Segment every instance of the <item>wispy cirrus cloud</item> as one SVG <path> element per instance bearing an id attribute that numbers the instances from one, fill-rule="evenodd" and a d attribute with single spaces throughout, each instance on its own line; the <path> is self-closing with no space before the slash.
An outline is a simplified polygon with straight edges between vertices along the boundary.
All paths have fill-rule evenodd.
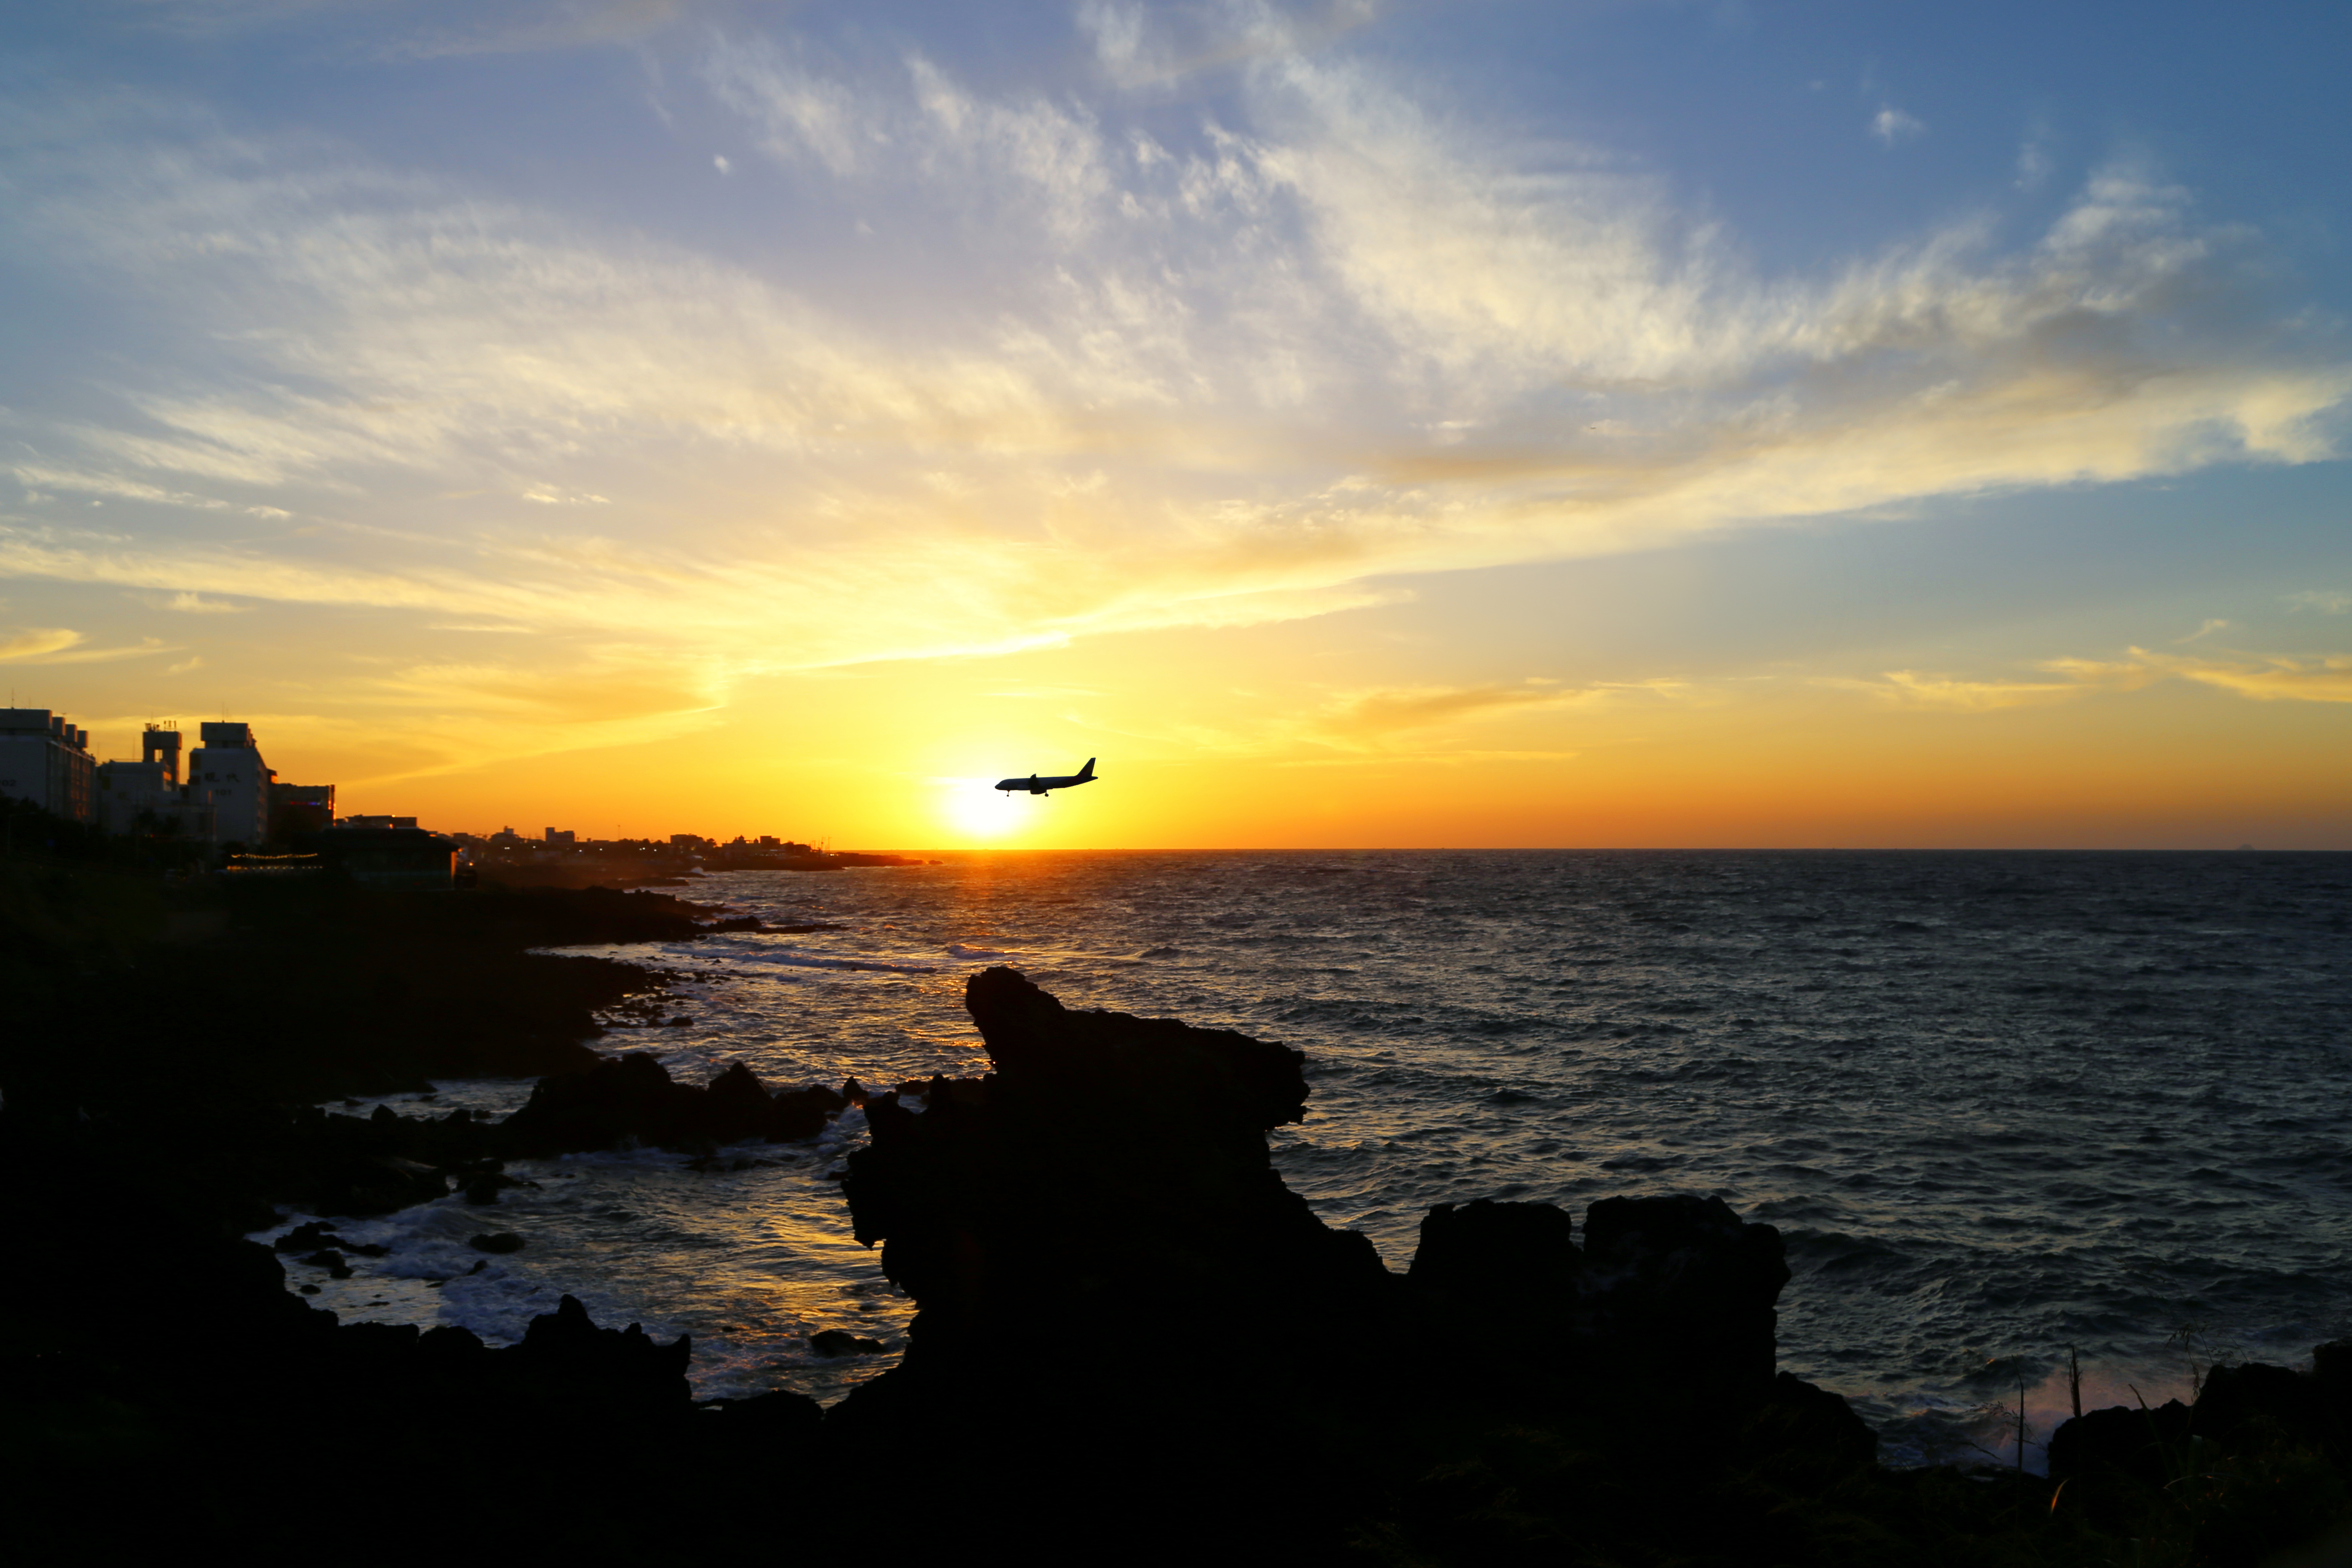
<path id="1" fill-rule="evenodd" d="M 1892 707 L 1975 713 L 1983 713 L 2068 700 L 2142 676 L 2137 666 L 2126 670 L 2098 670 L 2080 665 L 2064 671 L 2073 678 L 2053 680 L 1970 679 L 1945 674 L 1906 669 L 1888 671 L 1874 679 L 1827 677 L 1815 678 L 1812 684 L 1827 688 L 1860 692 Z"/>
<path id="2" fill-rule="evenodd" d="M 1424 732 L 1456 723 L 1543 710 L 1599 708 L 1631 698 L 1687 700 L 1698 693 L 1688 682 L 1664 678 L 1641 682 L 1603 682 L 1571 687 L 1551 679 L 1531 679 L 1520 684 L 1492 683 L 1466 686 L 1421 685 L 1373 689 L 1342 693 L 1297 728 L 1318 741 L 1348 747 L 1385 744 L 1393 737 Z"/>
<path id="3" fill-rule="evenodd" d="M 0 660 L 20 660 L 37 658 L 72 647 L 84 640 L 81 633 L 72 629 L 32 627 L 23 629 L 0 638 Z"/>
<path id="4" fill-rule="evenodd" d="M 2233 659 L 2189 658 L 2133 650 L 2134 655 L 2154 672 L 2221 689 L 2259 701 L 2352 702 L 2352 655 L 2334 654 L 2248 656 Z"/>
<path id="5" fill-rule="evenodd" d="M 1814 678 L 1813 685 L 1864 693 L 1892 706 L 1984 713 L 2066 701 L 2096 693 L 2138 690 L 2168 679 L 2188 680 L 2263 701 L 2352 702 L 2352 654 L 2238 654 L 2219 658 L 2170 654 L 2135 647 L 2120 659 L 2053 658 L 2038 662 L 2036 669 L 2054 679 L 1981 679 L 1909 670 L 1892 670 L 1876 679 Z M 2228 623 L 2208 622 L 2209 630 Z"/>
<path id="6" fill-rule="evenodd" d="M 146 638 L 132 646 L 90 647 L 84 634 L 70 628 L 30 627 L 0 637 L 0 661 L 43 665 L 58 665 L 106 662 L 179 650 L 156 638 Z"/>
<path id="7" fill-rule="evenodd" d="M 183 591 L 166 597 L 147 600 L 152 605 L 176 613 L 204 615 L 230 615 L 246 613 L 250 607 L 216 599 L 207 599 L 196 593 Z"/>

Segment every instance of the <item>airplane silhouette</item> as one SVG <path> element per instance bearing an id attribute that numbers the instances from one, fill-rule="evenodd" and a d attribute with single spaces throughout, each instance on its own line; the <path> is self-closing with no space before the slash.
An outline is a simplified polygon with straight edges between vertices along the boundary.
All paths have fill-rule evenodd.
<path id="1" fill-rule="evenodd" d="M 1042 777 L 1034 773 L 1025 779 L 1017 777 L 1002 779 L 993 787 L 1007 792 L 1021 791 L 1042 796 L 1054 789 L 1072 787 L 1095 781 L 1095 758 L 1089 758 L 1082 769 L 1073 775 Z"/>

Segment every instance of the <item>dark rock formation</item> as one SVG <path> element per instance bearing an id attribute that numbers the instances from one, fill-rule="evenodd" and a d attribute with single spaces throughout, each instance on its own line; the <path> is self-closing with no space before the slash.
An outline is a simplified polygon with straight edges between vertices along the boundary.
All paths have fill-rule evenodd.
<path id="1" fill-rule="evenodd" d="M 1878 1436 L 1843 1398 L 1782 1371 L 1775 1375 L 1760 1400 L 1754 1405 L 1738 1437 L 1751 1455 L 1777 1457 L 1793 1454 L 1804 1456 L 1810 1463 L 1831 1471 L 1870 1467 L 1877 1458 Z"/>
<path id="2" fill-rule="evenodd" d="M 845 1099 L 821 1085 L 772 1096 L 743 1063 L 733 1063 L 704 1088 L 677 1083 L 650 1054 L 629 1053 L 579 1071 L 543 1078 L 529 1101 L 493 1131 L 496 1144 L 509 1154 L 532 1157 L 612 1148 L 629 1142 L 707 1153 L 717 1146 L 760 1138 L 776 1142 L 802 1141 L 821 1133 L 828 1118 L 847 1104 Z"/>
<path id="3" fill-rule="evenodd" d="M 2228 1445 L 2259 1428 L 2266 1435 L 2315 1442 L 2352 1435 L 2352 1428 L 2342 1428 L 2339 1408 L 2317 1376 L 2263 1363 L 2211 1367 L 2203 1381 L 2196 1405 L 2196 1431 Z"/>
<path id="4" fill-rule="evenodd" d="M 772 1096 L 746 1066 L 740 1062 L 730 1064 L 704 1089 L 699 1118 L 703 1135 L 720 1146 L 762 1136 L 772 1111 Z"/>
<path id="5" fill-rule="evenodd" d="M 499 1129 L 501 1145 L 513 1154 L 531 1156 L 613 1148 L 627 1139 L 657 1143 L 685 1133 L 688 1089 L 674 1083 L 653 1056 L 631 1052 L 582 1070 L 541 1079 L 527 1104 L 508 1117 Z"/>
<path id="6" fill-rule="evenodd" d="M 993 968 L 971 980 L 966 999 L 998 1070 L 979 1083 L 940 1086 L 919 1116 L 887 1094 L 867 1102 L 870 1145 L 851 1156 L 845 1189 L 859 1241 L 884 1241 L 884 1270 L 922 1305 L 913 1361 L 984 1363 L 1005 1338 L 1033 1332 L 1041 1280 L 1056 1280 L 1066 1331 L 1096 1352 L 1120 1361 L 1202 1342 L 1198 1328 L 1247 1301 L 1250 1310 L 1339 1329 L 1330 1317 L 1360 1318 L 1385 1304 L 1389 1277 L 1363 1237 L 1328 1230 L 1272 1170 L 1264 1136 L 1269 1127 L 1301 1118 L 1307 1092 L 1298 1053 L 1234 1034 L 1108 1013 L 1072 1013 L 1010 969 Z"/>
<path id="7" fill-rule="evenodd" d="M 842 1330 L 824 1330 L 810 1336 L 808 1342 L 812 1351 L 820 1357 L 833 1358 L 886 1353 L 887 1348 L 880 1341 L 857 1336 Z"/>
<path id="8" fill-rule="evenodd" d="M 1773 1383 L 1777 1355 L 1775 1302 L 1790 1276 L 1777 1229 L 1742 1222 L 1720 1198 L 1675 1194 L 1662 1197 L 1599 1199 L 1587 1209 L 1580 1306 L 1588 1335 L 1609 1350 L 1601 1372 L 1656 1418 L 1680 1422 L 1708 1403 L 1742 1404 L 1762 1396 Z"/>
<path id="9" fill-rule="evenodd" d="M 1580 1250 L 1569 1215 L 1550 1205 L 1481 1201 L 1432 1211 L 1409 1275 L 1391 1276 L 1362 1237 L 1325 1226 L 1271 1168 L 1265 1131 L 1303 1117 L 1307 1092 L 1298 1052 L 1230 1032 L 1066 1007 L 1015 973 L 1000 967 L 972 977 L 966 998 L 996 1069 L 984 1079 L 922 1084 L 919 1114 L 910 1085 L 867 1100 L 870 1145 L 851 1156 L 845 1187 L 859 1240 L 882 1243 L 885 1271 L 919 1303 L 902 1364 L 852 1394 L 828 1423 L 850 1456 L 931 1456 L 976 1489 L 1012 1484 L 996 1457 L 1057 1474 L 1086 1497 L 1214 1534 L 1259 1509 L 1305 1551 L 1330 1510 L 1350 1507 L 1370 1458 L 1421 1431 L 1538 1420 L 1596 1421 L 1622 1446 L 1685 1456 L 1801 1451 L 1822 1475 L 1869 1463 L 1875 1441 L 1840 1398 L 1774 1372 L 1774 1301 L 1789 1276 L 1776 1231 L 1743 1223 L 1717 1198 L 1612 1199 L 1592 1205 Z M 1487 1491 L 1438 1489 L 1425 1507 L 1490 1509 Z M 1460 1350 L 1508 1376 L 1456 1376 Z M 1179 1496 L 1216 1497 L 1215 1510 L 1177 1503 Z"/>
<path id="10" fill-rule="evenodd" d="M 1574 1306 L 1582 1263 L 1570 1217 L 1553 1205 L 1477 1200 L 1464 1205 L 1438 1205 L 1424 1217 L 1408 1278 L 1434 1329 L 1475 1330 L 1482 1339 L 1500 1334 L 1514 1339 L 1557 1336 L 1568 1328 L 1565 1319 Z"/>
<path id="11" fill-rule="evenodd" d="M 2216 1449 L 2256 1451 L 2283 1445 L 2352 1450 L 2352 1396 L 2345 1374 L 2352 1370 L 2351 1345 L 2341 1342 L 2317 1347 L 2311 1373 L 2263 1363 L 2215 1366 L 2206 1373 L 2194 1406 L 2174 1399 L 2155 1409 L 2118 1406 L 2090 1412 L 2060 1425 L 2048 1442 L 2048 1468 L 2051 1479 L 2112 1482 L 2121 1478 L 2146 1487 L 2163 1487 L 2203 1468 Z"/>
<path id="12" fill-rule="evenodd" d="M 588 1401 L 605 1407 L 653 1409 L 690 1405 L 690 1390 L 686 1374 L 691 1355 L 691 1338 L 683 1335 L 667 1346 L 656 1343 L 636 1322 L 621 1331 L 596 1328 L 581 1302 L 566 1293 L 555 1312 L 533 1318 L 521 1342 L 506 1351 L 510 1374 L 534 1389 L 550 1392 L 562 1398 Z"/>
<path id="13" fill-rule="evenodd" d="M 1057 1475 L 1067 1505 L 1047 1526 L 1074 1541 L 1111 1512 L 1159 1519 L 1187 1492 L 1218 1497 L 1221 1519 L 1263 1515 L 1274 1542 L 1335 1500 L 1278 1504 L 1305 1483 L 1282 1450 L 1299 1423 L 1372 1391 L 1356 1381 L 1381 1343 L 1396 1343 L 1403 1319 L 1396 1285 L 1364 1237 L 1328 1229 L 1271 1169 L 1265 1130 L 1300 1118 L 1307 1095 L 1299 1053 L 1235 1034 L 1110 1013 L 1072 1012 L 1010 969 L 973 976 L 966 1000 L 997 1069 L 981 1081 L 932 1080 L 920 1115 L 887 1093 L 867 1100 L 870 1144 L 851 1156 L 845 1190 L 859 1240 L 884 1243 L 883 1268 L 919 1303 L 902 1364 L 854 1392 L 827 1421 L 851 1459 L 939 1467 L 929 1517 L 939 1526 L 1009 1479 L 1001 1466 L 1034 1466 Z"/>

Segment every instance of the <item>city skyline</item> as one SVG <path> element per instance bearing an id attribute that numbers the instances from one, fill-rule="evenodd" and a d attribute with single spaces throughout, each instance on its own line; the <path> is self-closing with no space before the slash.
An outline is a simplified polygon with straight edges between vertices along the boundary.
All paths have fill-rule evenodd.
<path id="1" fill-rule="evenodd" d="M 2223 22 L 2187 6 L 1888 11 L 1841 5 L 770 6 L 675 0 L 484 6 L 208 3 L 39 8 L 8 17 L 0 265 L 17 300 L 0 381 L 0 653 L 16 703 L 65 714 L 101 758 L 135 757 L 145 720 L 249 721 L 285 776 L 335 780 L 341 808 L 473 833 L 542 818 L 597 837 L 773 833 L 877 848 L 1747 845 L 2352 848 L 2352 529 L 2347 529 L 2347 126 L 2330 78 L 2352 24 L 2315 4 Z M 1099 755 L 1100 789 L 1008 801 L 988 783 Z"/>

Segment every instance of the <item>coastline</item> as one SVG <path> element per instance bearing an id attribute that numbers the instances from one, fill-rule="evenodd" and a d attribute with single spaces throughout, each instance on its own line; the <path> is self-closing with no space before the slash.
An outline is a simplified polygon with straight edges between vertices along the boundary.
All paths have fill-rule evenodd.
<path id="1" fill-rule="evenodd" d="M 303 1181 L 336 1204 L 394 1203 L 423 1189 L 387 1158 L 444 1170 L 493 1157 L 488 1128 L 299 1115 L 292 1106 L 483 1062 L 552 1078 L 603 1060 L 586 1047 L 595 1007 L 659 994 L 659 975 L 528 949 L 646 931 L 679 941 L 709 911 L 657 895 L 480 896 L 462 930 L 425 926 L 398 899 L 320 908 L 261 888 L 194 907 L 84 878 L 32 910 L 53 934 L 15 978 L 56 1040 L 89 1034 L 89 987 L 125 1014 L 192 984 L 210 1010 L 178 1033 L 100 1029 L 100 1048 L 46 1061 L 11 1053 L 5 1118 L 14 1225 L 46 1289 L 13 1316 L 10 1388 L 53 1519 L 110 1476 L 194 1468 L 162 1487 L 231 1540 L 332 1538 L 346 1466 L 383 1483 L 471 1464 L 499 1482 L 464 1509 L 467 1528 L 520 1542 L 536 1526 L 532 1496 L 587 1511 L 581 1536 L 665 1559 L 761 1537 L 751 1521 L 682 1521 L 659 1491 L 581 1500 L 563 1467 L 615 1440 L 670 1448 L 661 1471 L 766 1479 L 785 1469 L 852 1483 L 879 1462 L 921 1495 L 898 1521 L 907 1549 L 955 1537 L 974 1498 L 1025 1487 L 1051 1531 L 1053 1460 L 1095 1476 L 1106 1421 L 1123 1444 L 1091 1525 L 1166 1510 L 1173 1487 L 1228 1500 L 1195 1520 L 1196 1535 L 1268 1529 L 1312 1558 L 1481 1563 L 1546 1540 L 1625 1556 L 1728 1552 L 1741 1530 L 1764 1531 L 1770 1562 L 2058 1560 L 2093 1537 L 2033 1538 L 2028 1479 L 1871 1468 L 1851 1415 L 1772 1379 L 1764 1227 L 1701 1215 L 1713 1240 L 1645 1250 L 1623 1227 L 1507 1204 L 1497 1234 L 1444 1240 L 1454 1208 L 1401 1284 L 1297 1208 L 1265 1163 L 1266 1116 L 1287 1108 L 1275 1047 L 1170 1022 L 1055 1013 L 1024 994 L 989 1034 L 995 1089 L 941 1083 L 880 1100 L 874 1142 L 854 1163 L 849 1209 L 922 1303 L 910 1375 L 889 1374 L 821 1421 L 793 1394 L 700 1408 L 684 1400 L 683 1352 L 562 1315 L 511 1352 L 369 1325 L 331 1326 L 286 1291 L 280 1267 L 228 1230 Z M 1002 1193 L 959 1167 L 906 1158 L 1007 1088 L 1039 1166 Z M 1642 1278 L 1713 1247 L 1743 1291 L 1739 1313 L 1692 1317 Z M 961 1247 L 919 1199 L 928 1182 L 1001 1231 L 986 1269 L 1011 1281 L 1002 1294 L 964 1289 Z M 2319 1496 L 2343 1466 L 2340 1442 L 2281 1439 L 2299 1464 L 2282 1497 Z M 1139 1075 L 1119 1104 L 1181 1106 L 1152 1126 L 1102 1109 L 1100 1055 Z M 239 1510 L 240 1475 L 292 1468 L 266 1507 Z M 1192 1259 L 1192 1308 L 1169 1316 L 1170 1253 Z M 977 1420 L 961 1443 L 908 1468 L 921 1436 Z M 1100 1262 L 1082 1301 L 1067 1299 L 1072 1240 Z M 1696 1489 L 1724 1517 L 1704 1527 L 1668 1516 Z M 1241 1205 L 1212 1222 L 1191 1202 L 1205 1188 Z M 337 1434 L 328 1452 L 297 1453 L 294 1430 Z M 1173 1467 L 1137 1491 L 1136 1455 Z M 198 1411 L 236 1435 L 205 1449 Z M 460 983 L 498 1005 L 453 1013 Z M 1070 1375 L 1034 1387 L 1038 1353 Z M 1208 1054 L 1204 1078 L 1160 1069 Z M 667 1130 L 713 1141 L 727 1126 Z"/>

